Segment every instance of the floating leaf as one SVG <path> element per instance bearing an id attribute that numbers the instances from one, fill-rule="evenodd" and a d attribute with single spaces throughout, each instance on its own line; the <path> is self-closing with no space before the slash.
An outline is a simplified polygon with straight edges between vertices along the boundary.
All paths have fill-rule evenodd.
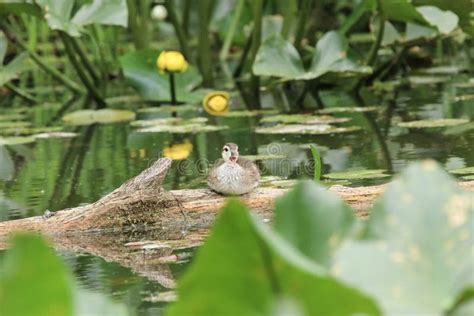
<path id="1" fill-rule="evenodd" d="M 402 122 L 398 123 L 398 126 L 401 127 L 412 129 L 435 128 L 446 127 L 451 126 L 455 126 L 463 124 L 469 123 L 469 119 L 430 119 L 428 120 L 422 120 L 406 122 Z"/>
<path id="2" fill-rule="evenodd" d="M 35 139 L 32 137 L 0 137 L 0 146 L 7 145 L 14 145 L 25 144 L 35 142 Z"/>
<path id="3" fill-rule="evenodd" d="M 78 134 L 77 133 L 69 132 L 46 132 L 42 133 L 38 133 L 31 136 L 37 139 L 41 139 L 58 138 L 73 138 L 78 136 Z"/>
<path id="4" fill-rule="evenodd" d="M 454 75 L 459 73 L 463 71 L 465 69 L 459 66 L 449 65 L 445 65 L 447 66 L 440 66 L 428 68 L 424 69 L 419 72 L 424 73 L 431 75 Z"/>
<path id="5" fill-rule="evenodd" d="M 247 117 L 251 117 L 263 115 L 271 115 L 276 114 L 279 112 L 276 110 L 244 110 L 240 111 L 231 111 L 226 113 L 221 116 L 231 118 Z"/>
<path id="6" fill-rule="evenodd" d="M 461 177 L 462 180 L 469 181 L 474 180 L 474 174 L 470 175 Z"/>
<path id="7" fill-rule="evenodd" d="M 139 108 L 138 113 L 167 113 L 167 114 L 175 112 L 176 113 L 189 112 L 193 112 L 197 111 L 198 107 L 194 105 L 180 105 L 178 106 L 167 106 L 153 107 L 140 109 Z"/>
<path id="8" fill-rule="evenodd" d="M 255 161 L 273 160 L 276 159 L 283 159 L 287 157 L 286 155 L 282 155 L 264 154 L 260 154 L 256 155 L 243 155 L 242 157 L 248 160 Z"/>
<path id="9" fill-rule="evenodd" d="M 458 175 L 465 175 L 474 174 L 474 167 L 464 167 L 466 168 L 461 168 L 449 170 L 450 173 Z"/>
<path id="10" fill-rule="evenodd" d="M 213 132 L 223 130 L 229 128 L 226 126 L 222 126 L 206 125 L 198 123 L 190 123 L 192 124 L 172 125 L 162 125 L 149 127 L 136 130 L 136 132 L 143 133 L 171 133 L 173 134 L 188 133 Z"/>
<path id="11" fill-rule="evenodd" d="M 367 170 L 357 170 L 341 172 L 330 173 L 324 175 L 325 178 L 337 180 L 342 179 L 350 180 L 369 179 L 383 178 L 390 177 L 390 175 L 386 174 L 386 170 L 382 169 L 371 169 Z"/>
<path id="12" fill-rule="evenodd" d="M 331 107 L 319 110 L 317 112 L 321 114 L 325 114 L 344 113 L 353 113 L 368 112 L 372 112 L 380 110 L 380 107 L 374 106 L 369 106 L 367 107 Z"/>
<path id="13" fill-rule="evenodd" d="M 130 121 L 135 119 L 135 113 L 127 110 L 107 109 L 101 109 L 99 110 L 82 110 L 74 112 L 67 114 L 63 117 L 63 121 L 67 124 L 72 125 L 88 125 L 97 123 L 104 124 L 121 122 Z"/>
<path id="14" fill-rule="evenodd" d="M 461 293 L 474 284 L 472 245 L 472 229 L 474 222 L 473 194 L 462 190 L 455 182 L 432 161 L 411 165 L 394 181 L 389 184 L 381 197 L 375 204 L 367 228 L 372 238 L 358 241 L 345 242 L 336 255 L 333 270 L 338 277 L 367 292 L 377 299 L 386 315 L 440 315 L 449 310 Z"/>
<path id="15" fill-rule="evenodd" d="M 169 81 L 169 74 L 158 71 L 156 64 L 156 60 L 161 51 L 149 49 L 146 50 L 136 51 L 130 52 L 120 58 L 120 62 L 125 77 L 130 83 L 140 94 L 145 100 L 154 101 L 171 101 Z M 175 75 L 176 93 L 177 101 L 188 103 L 196 103 L 201 101 L 204 95 L 204 92 L 195 92 L 191 91 L 202 81 L 201 77 L 194 66 L 190 65 L 186 71 Z"/>
<path id="16" fill-rule="evenodd" d="M 1 115 L 0 113 L 0 122 L 3 121 L 16 121 L 25 119 L 27 117 L 23 114 L 19 113 L 15 114 L 5 114 Z"/>
<path id="17" fill-rule="evenodd" d="M 350 118 L 337 118 L 330 116 L 322 116 L 299 114 L 282 114 L 278 115 L 263 117 L 260 122 L 271 123 L 275 123 L 279 122 L 289 124 L 289 123 L 310 124 L 328 124 L 346 122 L 350 120 Z"/>
<path id="18" fill-rule="evenodd" d="M 361 314 L 378 315 L 379 311 L 372 300 L 352 288 L 348 288 L 329 277 L 324 270 L 300 254 L 284 240 L 255 219 L 241 203 L 232 199 L 222 211 L 214 226 L 213 231 L 199 251 L 192 265 L 178 284 L 178 301 L 170 306 L 167 315 L 225 315 L 229 313 L 240 315 L 272 315 L 276 304 L 283 298 L 291 300 L 304 315 L 348 315 Z"/>
<path id="19" fill-rule="evenodd" d="M 190 119 L 186 119 L 175 117 L 172 117 L 168 118 L 162 118 L 147 120 L 140 120 L 134 121 L 130 123 L 131 126 L 140 127 L 148 127 L 153 126 L 168 125 L 177 124 L 175 125 L 184 124 L 201 123 L 205 123 L 209 120 L 208 119 L 204 117 L 198 117 Z"/>
<path id="20" fill-rule="evenodd" d="M 14 129 L 27 127 L 31 126 L 31 124 L 30 122 L 20 121 L 7 121 L 3 122 L 0 122 L 0 128 L 3 129 Z"/>
<path id="21" fill-rule="evenodd" d="M 25 136 L 30 135 L 41 133 L 58 132 L 63 130 L 62 126 L 40 127 L 33 127 L 27 126 L 29 127 L 11 127 L 3 129 L 0 133 L 1 134 L 8 135 L 12 135 L 16 136 L 23 135 Z"/>
<path id="22" fill-rule="evenodd" d="M 261 127 L 256 129 L 255 132 L 258 134 L 300 134 L 321 135 L 341 133 L 348 133 L 358 131 L 362 128 L 356 126 L 346 127 L 335 127 L 330 125 L 324 124 L 309 125 L 293 124 L 289 125 L 279 124 L 274 126 L 268 127 Z"/>
<path id="23" fill-rule="evenodd" d="M 353 212 L 337 195 L 318 185 L 313 181 L 305 181 L 296 185 L 296 187 L 282 197 L 277 199 L 275 206 L 275 213 L 274 226 L 276 231 L 304 255 L 325 266 L 329 266 L 331 260 L 332 254 L 350 231 L 355 220 Z"/>
<path id="24" fill-rule="evenodd" d="M 447 80 L 443 77 L 431 76 L 409 76 L 408 79 L 409 83 L 413 85 L 431 85 L 443 83 Z"/>

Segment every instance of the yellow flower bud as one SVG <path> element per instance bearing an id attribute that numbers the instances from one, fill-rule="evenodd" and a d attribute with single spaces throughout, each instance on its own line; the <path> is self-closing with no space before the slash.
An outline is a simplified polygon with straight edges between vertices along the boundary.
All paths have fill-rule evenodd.
<path id="1" fill-rule="evenodd" d="M 162 51 L 159 56 L 156 63 L 158 68 L 162 71 L 171 72 L 183 72 L 187 70 L 188 64 L 184 57 L 180 52 L 176 51 Z"/>
<path id="2" fill-rule="evenodd" d="M 193 149 L 193 145 L 188 141 L 190 140 L 186 140 L 184 143 L 172 145 L 164 148 L 163 153 L 164 156 L 170 158 L 174 160 L 183 160 L 187 158 L 189 156 Z"/>
<path id="3" fill-rule="evenodd" d="M 203 101 L 203 107 L 206 112 L 212 115 L 217 116 L 222 115 L 228 112 L 229 108 L 229 95 L 227 92 L 219 91 L 215 91 L 207 94 Z"/>

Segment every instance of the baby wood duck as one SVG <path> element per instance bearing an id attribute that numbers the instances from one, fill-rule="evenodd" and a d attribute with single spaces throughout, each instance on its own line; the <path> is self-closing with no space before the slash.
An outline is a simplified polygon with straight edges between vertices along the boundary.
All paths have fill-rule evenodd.
<path id="1" fill-rule="evenodd" d="M 257 166 L 252 161 L 239 157 L 238 146 L 233 143 L 228 143 L 223 146 L 222 154 L 222 158 L 217 161 L 209 173 L 208 180 L 208 184 L 210 188 L 219 193 L 227 195 L 241 195 L 249 192 L 258 186 L 260 178 L 260 175 Z"/>

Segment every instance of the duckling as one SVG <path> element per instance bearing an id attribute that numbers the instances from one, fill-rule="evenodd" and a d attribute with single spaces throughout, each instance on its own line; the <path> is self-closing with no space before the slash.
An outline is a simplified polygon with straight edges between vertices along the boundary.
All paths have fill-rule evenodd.
<path id="1" fill-rule="evenodd" d="M 223 146 L 222 154 L 222 158 L 217 161 L 209 173 L 208 180 L 208 184 L 210 188 L 219 193 L 226 195 L 241 195 L 249 192 L 259 185 L 260 176 L 258 168 L 252 161 L 239 157 L 238 146 L 233 143 L 228 143 Z"/>

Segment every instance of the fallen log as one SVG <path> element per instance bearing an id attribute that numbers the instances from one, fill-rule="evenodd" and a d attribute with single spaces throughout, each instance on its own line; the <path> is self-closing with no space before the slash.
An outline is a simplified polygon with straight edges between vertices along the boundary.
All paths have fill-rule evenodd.
<path id="1" fill-rule="evenodd" d="M 166 191 L 161 185 L 171 165 L 171 159 L 161 158 L 150 167 L 96 202 L 91 204 L 55 212 L 53 216 L 40 216 L 10 221 L 0 222 L 0 240 L 4 240 L 7 235 L 15 231 L 35 231 L 50 236 L 54 236 L 56 240 L 59 236 L 81 235 L 87 233 L 102 234 L 109 233 L 146 232 L 153 231 L 154 239 L 179 239 L 183 237 L 183 231 L 196 230 L 206 228 L 210 226 L 216 214 L 225 202 L 226 198 L 208 189 L 201 189 Z M 329 189 L 337 194 L 354 208 L 357 216 L 362 218 L 367 216 L 367 211 L 374 200 L 384 189 L 384 185 L 367 187 L 353 188 L 341 186 L 334 186 Z M 274 200 L 285 192 L 285 189 L 268 188 L 262 187 L 239 198 L 251 209 L 265 218 L 271 219 Z M 474 181 L 460 183 L 461 186 L 474 191 Z"/>

